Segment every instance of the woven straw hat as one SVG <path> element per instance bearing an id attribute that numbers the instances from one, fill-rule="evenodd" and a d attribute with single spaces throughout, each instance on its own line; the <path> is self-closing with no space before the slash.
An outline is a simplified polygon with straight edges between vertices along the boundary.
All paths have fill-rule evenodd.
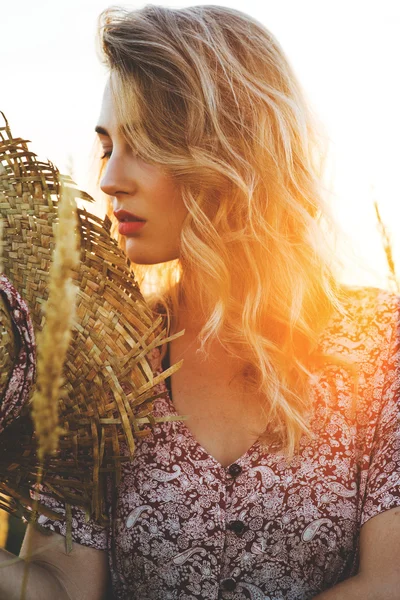
<path id="1" fill-rule="evenodd" d="M 104 474 L 113 470 L 118 482 L 122 441 L 133 456 L 136 438 L 146 434 L 156 421 L 152 415 L 152 401 L 162 394 L 155 394 L 154 387 L 179 368 L 182 360 L 154 378 L 152 360 L 155 348 L 183 333 L 167 338 L 161 317 L 155 320 L 144 300 L 131 270 L 129 261 L 110 234 L 111 222 L 107 216 L 103 221 L 82 208 L 77 208 L 77 234 L 80 239 L 80 263 L 73 276 L 77 291 L 76 317 L 64 367 L 64 384 L 59 402 L 59 421 L 63 431 L 57 454 L 45 460 L 43 483 L 66 502 L 85 507 L 95 519 L 103 520 Z M 36 481 L 38 466 L 36 439 L 31 417 L 29 400 L 35 388 L 35 357 L 28 351 L 44 324 L 43 305 L 48 297 L 48 277 L 54 246 L 54 227 L 58 219 L 57 205 L 62 187 L 68 186 L 74 197 L 92 201 L 90 196 L 74 188 L 72 180 L 60 174 L 53 164 L 38 161 L 35 154 L 28 150 L 27 140 L 13 138 L 5 116 L 4 125 L 0 124 L 0 213 L 3 223 L 3 272 L 0 283 L 0 508 L 28 515 L 32 502 L 30 493 Z M 11 385 L 16 366 L 24 369 L 23 385 L 18 391 Z M 54 516 L 45 506 L 39 506 L 39 512 Z M 21 320 L 26 324 L 18 331 Z"/>

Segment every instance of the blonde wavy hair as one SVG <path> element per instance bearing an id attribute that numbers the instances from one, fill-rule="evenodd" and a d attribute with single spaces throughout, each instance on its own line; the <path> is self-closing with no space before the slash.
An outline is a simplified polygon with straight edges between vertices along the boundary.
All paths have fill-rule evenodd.
<path id="1" fill-rule="evenodd" d="M 327 358 L 318 351 L 318 340 L 334 311 L 343 312 L 344 289 L 336 280 L 334 251 L 327 245 L 326 226 L 333 222 L 322 182 L 326 155 L 325 138 L 320 134 L 319 124 L 282 49 L 273 35 L 253 17 L 232 8 L 210 5 L 174 9 L 150 4 L 133 11 L 112 5 L 99 15 L 98 39 L 103 60 L 112 75 L 110 79 L 117 119 L 130 146 L 146 161 L 160 166 L 177 180 L 188 212 L 181 234 L 180 258 L 160 265 L 130 265 L 156 315 L 162 305 L 168 329 L 186 298 L 196 297 L 205 323 L 199 337 L 202 352 L 207 355 L 207 344 L 217 338 L 230 354 L 243 360 L 249 384 L 265 399 L 262 407 L 269 426 L 259 440 L 271 447 L 275 445 L 292 456 L 303 434 L 312 435 L 309 425 L 311 403 L 310 384 L 313 367 Z M 111 206 L 107 213 L 113 222 Z"/>

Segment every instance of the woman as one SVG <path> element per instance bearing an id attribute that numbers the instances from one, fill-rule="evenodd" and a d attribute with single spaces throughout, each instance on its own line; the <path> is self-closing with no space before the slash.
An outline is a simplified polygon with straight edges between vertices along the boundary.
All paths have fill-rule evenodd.
<path id="1" fill-rule="evenodd" d="M 345 598 L 397 598 L 400 577 L 396 562 L 400 547 L 399 370 L 399 297 L 375 288 L 350 289 L 338 283 L 323 226 L 329 223 L 322 185 L 322 156 L 316 127 L 300 86 L 278 42 L 260 23 L 244 13 L 224 7 L 201 5 L 177 10 L 150 5 L 132 12 L 112 8 L 101 14 L 101 47 L 110 72 L 97 129 L 105 163 L 100 187 L 112 200 L 112 209 L 127 256 L 142 284 L 156 283 L 148 298 L 155 312 L 163 310 L 171 333 L 184 329 L 186 334 L 170 343 L 169 355 L 154 354 L 154 371 L 183 358 L 184 364 L 171 378 L 169 392 L 155 402 L 155 415 L 171 414 L 188 415 L 187 421 L 159 424 L 147 438 L 139 440 L 134 461 L 124 463 L 118 489 L 108 488 L 109 526 L 101 527 L 73 509 L 73 552 L 67 556 L 64 550 L 64 509 L 55 499 L 47 502 L 61 514 L 59 522 L 40 517 L 41 525 L 52 532 L 50 537 L 29 527 L 20 557 L 26 557 L 29 539 L 34 552 L 28 587 L 31 598 L 208 599 L 335 600 Z"/>

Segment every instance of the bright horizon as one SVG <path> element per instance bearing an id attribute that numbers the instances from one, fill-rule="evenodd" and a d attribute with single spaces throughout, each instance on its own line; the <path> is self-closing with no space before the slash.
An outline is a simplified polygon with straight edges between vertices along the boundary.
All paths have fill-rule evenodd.
<path id="1" fill-rule="evenodd" d="M 253 16 L 266 26 L 281 44 L 326 132 L 331 144 L 329 170 L 332 181 L 331 201 L 334 215 L 364 265 L 352 264 L 348 256 L 343 279 L 349 283 L 387 287 L 387 267 L 373 206 L 374 198 L 379 202 L 381 215 L 391 237 L 397 271 L 400 276 L 400 193 L 397 178 L 400 168 L 400 35 L 400 5 L 397 1 L 365 2 L 357 0 L 322 2 L 315 0 L 302 0 L 301 5 L 295 0 L 278 0 L 264 3 L 247 2 L 245 8 L 237 1 L 212 3 L 236 8 Z M 29 146 L 42 160 L 50 160 L 63 172 L 70 170 L 72 161 L 76 184 L 90 193 L 88 176 L 89 162 L 104 86 L 107 76 L 95 52 L 96 21 L 100 12 L 112 3 L 89 0 L 85 1 L 71 0 L 66 4 L 40 0 L 34 3 L 23 0 L 2 8 L 2 34 L 0 40 L 0 54 L 2 58 L 2 78 L 0 88 L 0 109 L 5 113 L 14 135 L 31 141 Z M 154 4 L 176 7 L 200 3 L 159 1 Z M 124 6 L 136 8 L 145 4 L 120 3 Z"/>

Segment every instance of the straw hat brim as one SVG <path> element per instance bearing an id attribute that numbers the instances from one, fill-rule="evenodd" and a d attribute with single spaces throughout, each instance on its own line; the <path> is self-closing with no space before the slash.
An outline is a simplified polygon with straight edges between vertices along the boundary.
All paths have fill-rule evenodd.
<path id="1" fill-rule="evenodd" d="M 77 288 L 76 321 L 72 329 L 72 338 L 64 365 L 64 385 L 58 402 L 61 427 L 64 432 L 57 455 L 46 460 L 43 482 L 66 502 L 85 507 L 95 519 L 102 520 L 104 504 L 104 475 L 113 471 L 117 483 L 120 475 L 121 441 L 128 447 L 130 457 L 135 453 L 135 439 L 147 434 L 156 422 L 152 414 L 153 402 L 160 394 L 154 391 L 157 385 L 181 366 L 181 361 L 155 377 L 152 360 L 156 348 L 183 333 L 178 333 L 168 339 L 161 317 L 155 318 L 143 298 L 130 267 L 129 261 L 110 234 L 111 221 L 107 217 L 103 220 L 78 207 L 76 232 L 80 246 L 80 265 L 73 273 L 73 281 Z M 5 124 L 0 129 L 0 210 L 3 223 L 3 288 L 7 280 L 26 305 L 34 336 L 41 332 L 44 324 L 43 308 L 48 298 L 48 278 L 54 246 L 54 228 L 58 221 L 57 207 L 64 185 L 74 197 L 93 201 L 86 193 L 76 189 L 71 179 L 61 174 L 52 163 L 39 161 L 23 139 L 13 137 L 3 114 Z M 28 398 L 32 396 L 35 385 L 31 378 L 27 383 L 28 393 L 8 405 L 5 426 L 0 432 L 0 506 L 10 512 L 30 510 L 31 502 L 30 494 L 37 478 L 38 465 L 35 434 L 33 429 Z M 1 338 L 0 361 L 4 361 L 6 375 L 0 381 L 1 399 L 3 403 L 19 353 L 24 349 L 18 342 L 18 331 L 12 321 L 12 308 L 4 303 L 4 294 L 0 310 L 0 326 Z M 32 360 L 32 353 L 27 352 L 27 361 Z M 175 415 L 160 420 L 176 420 Z M 43 506 L 42 514 L 50 514 Z"/>

